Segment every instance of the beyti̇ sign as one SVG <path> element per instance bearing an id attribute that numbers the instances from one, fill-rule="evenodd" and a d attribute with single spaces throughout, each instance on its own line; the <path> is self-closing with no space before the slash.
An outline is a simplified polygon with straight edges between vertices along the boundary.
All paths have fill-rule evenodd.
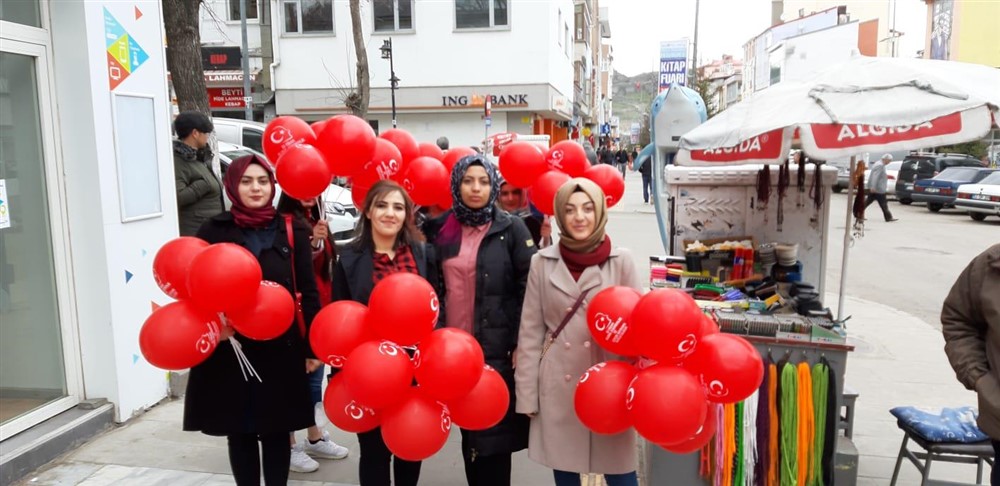
<path id="1" fill-rule="evenodd" d="M 245 108 L 244 99 L 244 91 L 242 87 L 238 88 L 219 88 L 209 87 L 207 90 L 210 108 Z"/>
<path id="2" fill-rule="evenodd" d="M 680 39 L 682 40 L 666 41 L 661 42 L 660 49 L 659 91 L 661 92 L 669 88 L 670 84 L 686 85 L 687 71 L 687 63 L 688 39 Z"/>

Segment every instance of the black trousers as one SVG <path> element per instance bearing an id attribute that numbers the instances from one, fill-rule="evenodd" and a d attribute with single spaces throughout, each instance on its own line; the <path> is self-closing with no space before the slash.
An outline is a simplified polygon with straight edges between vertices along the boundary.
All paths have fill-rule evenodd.
<path id="1" fill-rule="evenodd" d="M 261 474 L 261 454 L 263 457 L 263 468 L 265 484 L 269 486 L 283 486 L 287 484 L 288 480 L 290 460 L 289 432 L 268 434 L 237 434 L 227 436 L 229 457 L 232 470 L 237 486 L 260 486 Z M 260 442 L 260 451 L 257 449 Z"/>
<path id="2" fill-rule="evenodd" d="M 990 481 L 991 486 L 1000 486 L 1000 441 L 995 441 L 995 439 L 992 443 L 995 454 L 994 461 L 994 465 L 991 472 Z"/>
<path id="3" fill-rule="evenodd" d="M 359 481 L 361 486 L 390 486 L 390 461 L 391 463 L 396 486 L 417 486 L 422 463 L 404 460 L 394 456 L 387 447 L 381 435 L 380 427 L 371 431 L 358 434 L 360 450 L 359 469 Z"/>
<path id="4" fill-rule="evenodd" d="M 867 198 L 865 205 L 866 208 L 872 204 L 873 202 L 878 201 L 880 207 L 883 213 L 883 215 L 886 221 L 893 219 L 893 217 L 888 207 L 887 199 L 886 194 L 882 193 L 873 193 L 869 192 Z"/>
<path id="5" fill-rule="evenodd" d="M 495 455 L 485 456 L 477 455 L 473 458 L 468 448 L 463 447 L 463 452 L 467 482 L 469 486 L 510 486 L 512 465 L 510 453 L 503 453 Z"/>

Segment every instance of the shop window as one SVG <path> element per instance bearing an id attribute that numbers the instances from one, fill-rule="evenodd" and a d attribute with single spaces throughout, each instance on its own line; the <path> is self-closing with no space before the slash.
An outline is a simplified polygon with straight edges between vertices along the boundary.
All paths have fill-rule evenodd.
<path id="1" fill-rule="evenodd" d="M 333 10 L 333 0 L 284 0 L 282 9 L 284 17 L 284 34 L 303 34 L 334 33 Z"/>
<path id="2" fill-rule="evenodd" d="M 377 32 L 389 32 L 411 30 L 413 29 L 413 0 L 373 0 L 373 7 L 374 29 Z"/>
<path id="3" fill-rule="evenodd" d="M 460 29 L 505 27 L 509 25 L 508 20 L 509 9 L 506 0 L 455 0 L 456 28 Z"/>
<path id="4" fill-rule="evenodd" d="M 20 1 L 6 1 L 0 2 L 0 21 L 4 21 L 41 28 L 40 2 L 37 0 L 24 0 Z"/>
<path id="5" fill-rule="evenodd" d="M 258 4 L 257 0 L 232 0 L 228 0 L 229 6 L 229 20 L 234 21 L 241 21 L 240 10 L 240 5 L 241 1 L 246 1 L 245 11 L 247 20 L 254 20 L 258 19 Z"/>

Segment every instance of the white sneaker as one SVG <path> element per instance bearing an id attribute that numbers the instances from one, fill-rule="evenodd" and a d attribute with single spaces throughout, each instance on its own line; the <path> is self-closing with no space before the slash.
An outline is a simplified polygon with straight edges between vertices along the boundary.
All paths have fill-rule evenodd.
<path id="1" fill-rule="evenodd" d="M 300 473 L 308 473 L 315 472 L 319 467 L 318 462 L 309 457 L 303 449 L 303 445 L 297 444 L 292 447 L 290 461 L 290 471 Z"/>
<path id="2" fill-rule="evenodd" d="M 321 440 L 314 444 L 310 443 L 307 439 L 303 444 L 304 452 L 310 456 L 327 459 L 342 459 L 347 457 L 349 453 L 348 449 L 333 442 L 329 437 L 329 433 L 324 430 Z"/>

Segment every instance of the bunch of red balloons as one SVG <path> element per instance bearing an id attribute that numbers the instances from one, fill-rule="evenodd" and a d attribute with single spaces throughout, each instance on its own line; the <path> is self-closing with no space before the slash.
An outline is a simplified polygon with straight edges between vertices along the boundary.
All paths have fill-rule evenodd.
<path id="1" fill-rule="evenodd" d="M 295 304 L 291 294 L 279 284 L 262 279 L 262 271 L 256 258 L 247 249 L 231 243 L 210 244 L 198 238 L 180 237 L 167 242 L 156 254 L 153 264 L 153 276 L 158 286 L 169 296 L 178 300 L 155 310 L 143 324 L 139 337 L 140 350 L 147 361 L 159 368 L 173 370 L 190 368 L 207 359 L 217 346 L 223 326 L 228 325 L 247 338 L 258 340 L 271 340 L 283 334 L 294 320 Z"/>
<path id="2" fill-rule="evenodd" d="M 644 438 L 672 452 L 687 453 L 697 451 L 712 439 L 716 428 L 715 417 L 718 404 L 738 402 L 747 398 L 759 387 L 763 377 L 763 363 L 759 354 L 749 342 L 740 337 L 721 333 L 712 318 L 704 314 L 689 295 L 677 289 L 657 289 L 643 296 L 631 288 L 615 286 L 603 290 L 594 296 L 587 308 L 587 323 L 594 340 L 605 349 L 616 354 L 638 358 L 639 366 L 620 361 L 609 361 L 593 366 L 580 378 L 575 394 L 574 406 L 578 417 L 585 426 L 597 433 L 616 434 L 633 427 Z"/>
<path id="3" fill-rule="evenodd" d="M 482 430 L 499 423 L 507 411 L 510 399 L 506 385 L 499 373 L 485 365 L 483 351 L 474 337 L 465 331 L 452 328 L 435 329 L 439 314 L 438 297 L 430 284 L 420 276 L 409 273 L 395 273 L 379 281 L 373 290 L 367 306 L 351 301 L 338 301 L 324 307 L 314 319 L 310 333 L 310 341 L 315 354 L 326 363 L 342 370 L 330 381 L 324 396 L 324 408 L 330 421 L 343 430 L 357 433 L 371 430 L 378 426 L 387 446 L 396 456 L 413 461 L 426 459 L 442 448 L 449 434 L 452 423 L 471 430 Z"/>
<path id="4" fill-rule="evenodd" d="M 601 164 L 591 167 L 583 147 L 577 142 L 566 140 L 554 144 L 545 152 L 533 143 L 522 141 L 515 141 L 505 146 L 500 153 L 499 168 L 506 181 L 516 187 L 529 189 L 530 199 L 537 209 L 548 216 L 554 214 L 553 205 L 555 194 L 562 185 L 571 178 L 584 177 L 593 181 L 601 187 L 605 194 L 608 207 L 614 206 L 622 199 L 625 187 L 623 175 L 610 165 Z"/>

